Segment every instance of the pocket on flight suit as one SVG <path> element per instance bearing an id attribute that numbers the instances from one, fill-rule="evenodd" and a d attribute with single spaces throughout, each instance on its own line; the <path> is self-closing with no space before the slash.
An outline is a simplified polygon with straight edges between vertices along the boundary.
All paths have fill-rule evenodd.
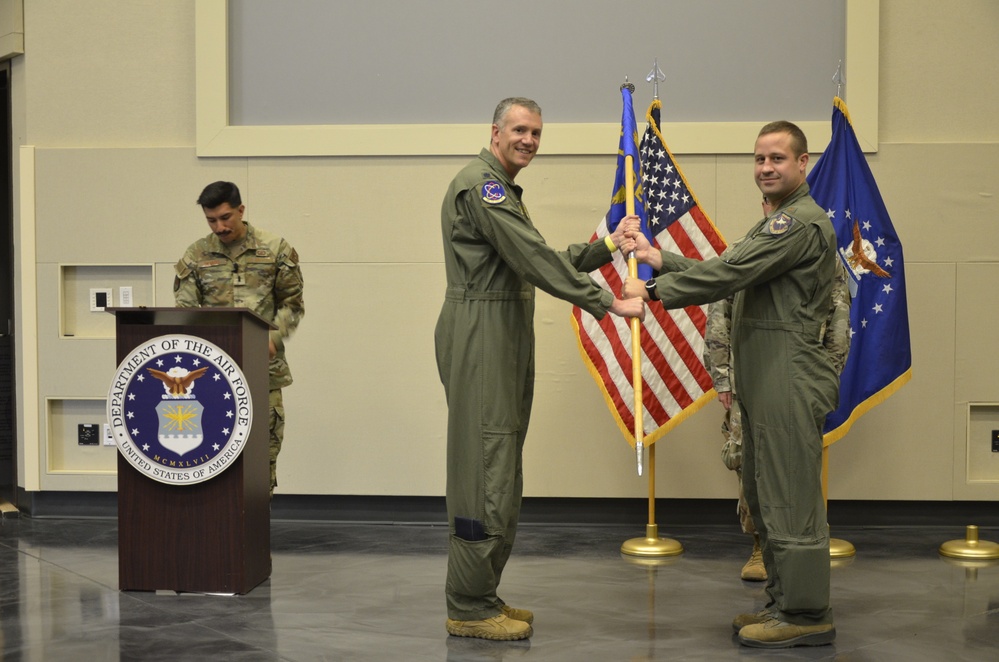
<path id="1" fill-rule="evenodd" d="M 769 508 L 788 508 L 792 505 L 793 495 L 793 482 L 792 460 L 785 446 L 777 435 L 782 432 L 762 424 L 753 424 L 753 435 L 756 485 L 759 503 L 763 511 Z"/>
<path id="2" fill-rule="evenodd" d="M 784 595 L 782 609 L 792 613 L 805 612 L 819 612 L 829 608 L 830 590 L 829 576 L 830 570 L 828 542 L 823 538 L 801 538 L 791 539 L 781 536 L 769 535 L 769 544 L 779 571 L 781 585 Z"/>
<path id="3" fill-rule="evenodd" d="M 493 595 L 497 586 L 493 568 L 493 561 L 502 542 L 500 537 L 490 537 L 480 541 L 467 541 L 453 534 L 450 539 L 448 562 L 449 569 L 446 582 L 446 590 L 450 595 L 479 597 Z"/>
<path id="4" fill-rule="evenodd" d="M 510 525 L 510 518 L 514 516 L 517 504 L 514 504 L 516 475 L 518 462 L 517 451 L 518 436 L 517 432 L 492 431 L 486 430 L 483 434 L 483 509 L 485 530 L 488 535 L 502 535 Z"/>

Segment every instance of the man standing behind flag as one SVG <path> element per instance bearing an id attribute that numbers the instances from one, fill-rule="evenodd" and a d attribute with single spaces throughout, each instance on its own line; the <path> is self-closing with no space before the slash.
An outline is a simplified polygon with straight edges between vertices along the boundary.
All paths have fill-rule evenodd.
<path id="1" fill-rule="evenodd" d="M 830 315 L 837 260 L 835 232 L 825 212 L 811 199 L 805 173 L 808 157 L 806 137 L 794 123 L 780 121 L 762 127 L 754 149 L 756 183 L 773 208 L 725 259 L 693 260 L 655 249 L 638 233 L 636 256 L 663 274 L 646 282 L 629 278 L 623 289 L 625 296 L 643 295 L 670 308 L 713 302 L 734 294 L 731 337 L 743 427 L 743 469 L 745 496 L 760 536 L 767 575 L 767 605 L 757 614 L 741 614 L 732 621 L 742 644 L 767 648 L 829 644 L 836 638 L 829 602 L 830 574 L 828 527 L 821 483 L 822 431 L 826 415 L 836 407 L 839 387 L 836 368 L 822 341 L 822 325 Z"/>
<path id="2" fill-rule="evenodd" d="M 453 179 L 443 202 L 441 215 L 447 290 L 435 332 L 436 359 L 448 404 L 446 497 L 450 532 L 446 593 L 448 616 L 446 628 L 451 635 L 499 640 L 517 640 L 532 636 L 533 613 L 506 605 L 496 591 L 515 538 L 523 490 L 522 451 L 532 406 L 534 374 L 534 339 L 533 324 L 535 287 L 579 306 L 601 319 L 608 311 L 620 316 L 644 317 L 644 305 L 639 297 L 624 302 L 601 288 L 586 274 L 611 260 L 614 250 L 632 251 L 637 244 L 625 234 L 638 230 L 638 217 L 628 217 L 605 241 L 571 246 L 561 253 L 548 246 L 533 224 L 521 199 L 523 190 L 513 182 L 517 174 L 531 162 L 538 149 L 542 131 L 541 109 L 533 100 L 509 97 L 496 106 L 489 145 Z"/>

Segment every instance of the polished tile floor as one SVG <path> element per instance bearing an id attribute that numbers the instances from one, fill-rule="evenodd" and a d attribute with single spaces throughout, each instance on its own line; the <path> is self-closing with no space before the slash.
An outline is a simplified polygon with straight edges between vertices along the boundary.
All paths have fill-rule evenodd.
<path id="1" fill-rule="evenodd" d="M 502 643 L 448 637 L 444 629 L 445 529 L 441 526 L 272 521 L 273 576 L 244 597 L 117 591 L 116 519 L 0 519 L 0 644 L 3 660 L 92 662 L 106 660 L 258 660 L 487 661 L 498 660 L 607 661 L 760 659 L 765 660 L 999 660 L 999 566 L 968 568 L 943 560 L 936 551 L 942 541 L 964 537 L 962 527 L 857 528 L 834 531 L 834 536 L 853 542 L 859 553 L 848 563 L 833 565 L 832 592 L 838 636 L 834 646 L 768 651 L 740 648 L 729 626 L 734 614 L 761 607 L 762 588 L 737 579 L 750 545 L 736 527 L 679 527 L 662 533 L 683 543 L 685 553 L 659 566 L 638 565 L 620 556 L 620 543 L 645 532 L 617 526 L 523 526 L 502 586 L 506 601 L 535 610 L 535 634 L 530 641 Z M 982 540 L 997 540 L 999 530 L 981 530 Z"/>

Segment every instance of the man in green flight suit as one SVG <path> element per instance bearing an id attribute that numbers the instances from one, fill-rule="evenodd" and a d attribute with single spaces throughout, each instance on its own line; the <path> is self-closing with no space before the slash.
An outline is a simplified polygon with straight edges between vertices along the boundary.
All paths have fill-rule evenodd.
<path id="1" fill-rule="evenodd" d="M 767 581 L 758 534 L 746 501 L 743 488 L 742 455 L 743 440 L 740 408 L 734 387 L 735 383 L 730 336 L 733 295 L 709 305 L 705 330 L 705 348 L 703 359 L 725 413 L 721 428 L 724 439 L 721 455 L 726 467 L 736 472 L 739 486 L 738 513 L 742 530 L 754 537 L 754 547 L 750 558 L 741 570 L 741 579 L 749 581 Z M 850 315 L 851 299 L 846 268 L 840 260 L 832 292 L 833 306 L 829 319 L 824 324 L 823 344 L 832 359 L 837 374 L 841 374 L 847 360 L 850 346 Z M 737 245 L 735 241 L 719 257 L 724 260 Z M 764 200 L 764 213 L 768 216 L 771 210 Z"/>
<path id="2" fill-rule="evenodd" d="M 197 201 L 204 213 L 211 233 L 191 245 L 177 264 L 174 288 L 175 303 L 179 307 L 246 307 L 277 326 L 269 335 L 269 417 L 270 497 L 277 485 L 276 462 L 284 437 L 284 413 L 282 388 L 292 384 L 292 376 L 286 359 L 284 342 L 297 328 L 304 313 L 304 285 L 297 252 L 286 240 L 256 228 L 243 220 L 245 208 L 238 188 L 232 182 L 218 181 L 205 187 Z"/>
<path id="3" fill-rule="evenodd" d="M 514 543 L 523 491 L 522 451 L 531 411 L 534 377 L 534 317 L 535 286 L 602 319 L 608 311 L 620 316 L 643 317 L 645 306 L 639 297 L 624 302 L 601 288 L 586 274 L 611 260 L 615 250 L 630 251 L 636 245 L 624 233 L 638 228 L 638 217 L 626 217 L 604 241 L 573 245 L 561 253 L 548 246 L 531 221 L 514 178 L 536 155 L 542 132 L 541 110 L 533 100 L 511 97 L 499 103 L 493 116 L 490 145 L 453 178 L 443 202 L 441 216 L 447 287 L 435 334 L 436 359 L 448 406 L 446 499 L 450 529 L 446 594 L 448 617 L 445 628 L 451 635 L 499 640 L 519 640 L 532 636 L 533 613 L 508 606 L 497 596 L 497 587 Z"/>
<path id="4" fill-rule="evenodd" d="M 652 249 L 639 232 L 636 256 L 662 274 L 646 282 L 628 278 L 623 289 L 624 296 L 642 295 L 671 309 L 714 302 L 734 294 L 731 339 L 743 427 L 743 474 L 746 500 L 759 534 L 767 576 L 767 603 L 760 613 L 738 615 L 733 622 L 742 645 L 770 648 L 830 644 L 836 636 L 829 602 L 830 582 L 829 535 L 821 483 L 822 431 L 826 415 L 838 405 L 839 373 L 823 343 L 824 326 L 833 306 L 832 290 L 838 265 L 835 231 L 826 214 L 811 198 L 805 177 L 808 158 L 806 137 L 795 124 L 781 121 L 763 126 L 754 149 L 756 183 L 773 208 L 725 258 L 699 261 Z"/>

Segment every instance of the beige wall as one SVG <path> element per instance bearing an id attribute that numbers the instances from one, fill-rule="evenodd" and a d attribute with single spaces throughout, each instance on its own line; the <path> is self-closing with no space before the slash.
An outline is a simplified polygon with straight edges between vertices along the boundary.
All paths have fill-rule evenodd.
<path id="1" fill-rule="evenodd" d="M 90 265 L 97 278 L 118 278 L 98 265 L 136 265 L 149 276 L 147 305 L 171 305 L 172 266 L 188 243 L 207 231 L 194 200 L 205 182 L 230 178 L 243 188 L 249 220 L 289 238 L 301 253 L 306 281 L 307 316 L 288 348 L 297 383 L 286 391 L 287 441 L 281 457 L 278 493 L 430 495 L 443 494 L 445 406 L 433 359 L 433 331 L 444 282 L 438 224 L 440 197 L 465 157 L 277 158 L 198 159 L 195 155 L 194 1 L 48 0 L 24 5 L 25 54 L 13 62 L 19 334 L 35 340 L 18 344 L 19 484 L 28 490 L 115 490 L 114 448 L 80 449 L 66 433 L 75 419 L 100 413 L 115 361 L 111 338 L 60 337 L 61 309 L 74 304 L 61 275 L 67 265 Z M 968 482 L 968 405 L 999 402 L 999 344 L 993 329 L 999 259 L 998 159 L 999 2 L 966 0 L 945 7 L 933 0 L 880 0 L 880 150 L 868 158 L 905 249 L 914 377 L 900 392 L 859 420 L 849 435 L 829 449 L 831 499 L 993 499 L 999 497 L 999 454 L 983 453 L 980 433 L 971 438 L 974 482 Z M 539 292 L 537 393 L 526 453 L 526 493 L 537 496 L 643 497 L 648 489 L 578 354 L 566 304 Z M 613 157 L 541 156 L 520 176 L 533 216 L 552 245 L 586 240 L 606 208 Z M 724 498 L 734 496 L 735 478 L 720 463 L 720 408 L 712 404 L 658 443 L 657 492 L 663 497 Z M 757 197 L 748 156 L 679 156 L 702 204 L 728 238 L 737 238 L 755 214 Z M 981 429 L 999 428 L 999 406 L 982 408 Z M 786 55 L 776 50 L 761 55 L 771 67 Z"/>

